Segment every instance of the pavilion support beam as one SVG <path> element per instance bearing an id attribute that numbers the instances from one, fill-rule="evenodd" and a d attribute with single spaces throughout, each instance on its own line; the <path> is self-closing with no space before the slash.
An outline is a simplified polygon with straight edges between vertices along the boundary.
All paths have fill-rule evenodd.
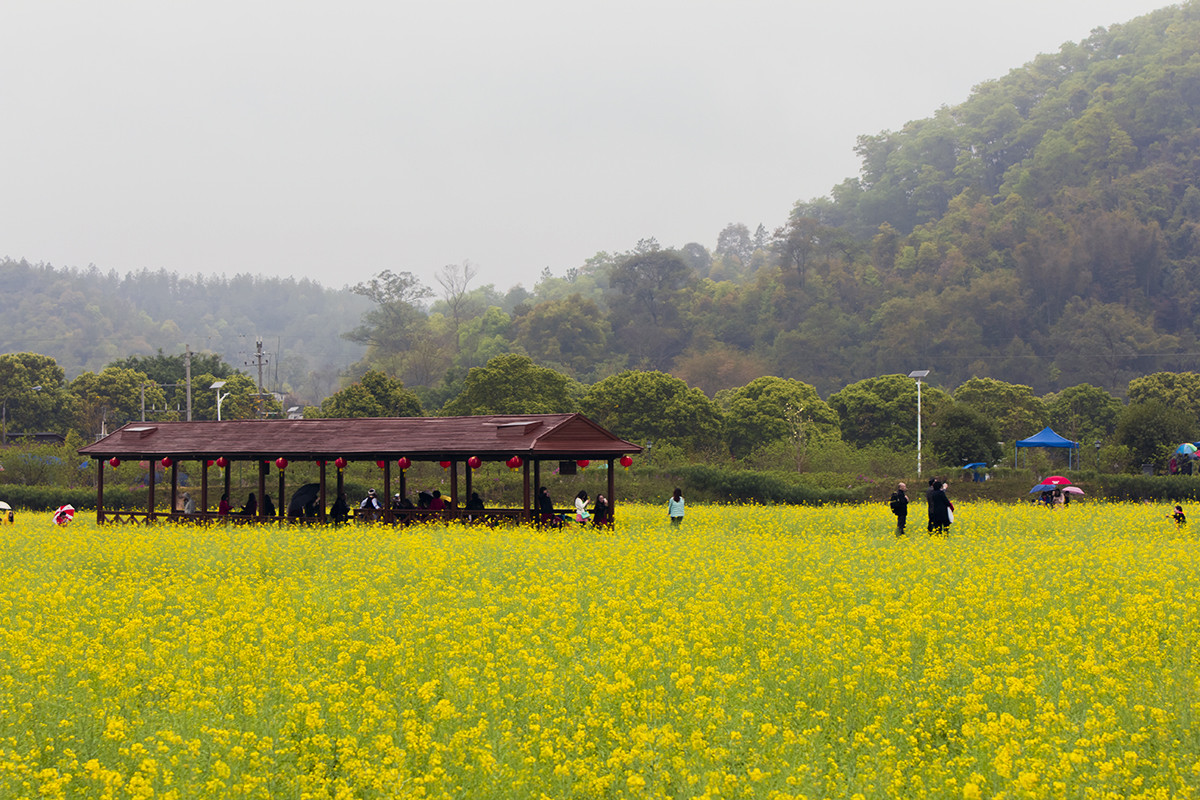
<path id="1" fill-rule="evenodd" d="M 226 499 L 228 501 L 232 504 L 232 500 L 230 496 L 231 490 L 231 463 L 227 458 L 225 466 L 223 469 L 223 492 Z"/>
<path id="2" fill-rule="evenodd" d="M 473 490 L 473 475 L 474 471 L 467 463 L 464 470 L 465 476 L 465 484 L 464 495 L 469 501 Z"/>
<path id="3" fill-rule="evenodd" d="M 393 521 L 391 497 L 392 496 L 391 485 L 391 461 L 385 457 L 383 461 L 383 481 L 384 487 L 383 498 L 381 502 L 383 511 L 382 518 L 385 522 L 391 523 Z"/>
<path id="4" fill-rule="evenodd" d="M 456 460 L 451 460 L 451 468 L 450 505 L 456 509 L 460 507 L 458 500 L 458 466 L 459 462 Z"/>
<path id="5" fill-rule="evenodd" d="M 153 521 L 155 518 L 155 497 L 156 471 L 156 463 L 152 459 L 148 461 L 149 468 L 148 489 L 148 521 Z"/>
<path id="6" fill-rule="evenodd" d="M 208 464 L 207 459 L 202 457 L 198 462 L 201 475 L 201 494 L 200 505 L 202 517 L 207 514 L 209 507 L 208 489 L 209 485 L 208 474 Z"/>
<path id="7" fill-rule="evenodd" d="M 610 523 L 612 517 L 613 509 L 615 505 L 615 475 L 614 473 L 615 459 L 611 457 L 607 459 L 607 496 L 609 509 Z"/>
<path id="8" fill-rule="evenodd" d="M 326 520 L 326 460 L 320 460 L 318 464 L 319 472 L 319 504 L 318 517 L 323 524 Z"/>
<path id="9" fill-rule="evenodd" d="M 525 459 L 522 464 L 523 480 L 523 510 L 528 521 L 532 521 L 533 517 L 531 511 L 530 470 L 530 466 L 529 459 Z"/>
<path id="10" fill-rule="evenodd" d="M 280 468 L 279 472 L 278 485 L 279 502 L 277 506 L 277 515 L 281 523 L 286 519 L 287 511 L 285 488 L 285 470 Z"/>
<path id="11" fill-rule="evenodd" d="M 100 524 L 104 522 L 104 511 L 103 496 L 105 459 L 97 459 L 97 523 Z"/>
<path id="12" fill-rule="evenodd" d="M 265 461 L 260 457 L 255 459 L 258 466 L 258 499 L 256 511 L 256 516 L 260 519 L 265 517 L 266 477 L 267 469 Z"/>
<path id="13" fill-rule="evenodd" d="M 170 513 L 174 514 L 179 507 L 178 502 L 178 460 L 172 460 L 171 467 L 171 483 L 170 506 Z"/>

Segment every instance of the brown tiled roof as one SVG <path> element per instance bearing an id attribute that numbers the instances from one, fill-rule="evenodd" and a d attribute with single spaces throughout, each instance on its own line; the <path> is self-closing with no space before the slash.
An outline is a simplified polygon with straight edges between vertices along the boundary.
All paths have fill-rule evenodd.
<path id="1" fill-rule="evenodd" d="M 94 458 L 137 458 L 210 459 L 223 456 L 232 460 L 285 458 L 291 460 L 331 460 L 340 456 L 350 460 L 377 460 L 406 456 L 413 460 L 457 460 L 475 455 L 485 460 L 506 460 L 514 455 L 541 458 L 611 458 L 640 452 L 642 448 L 619 438 L 581 414 L 545 414 L 442 417 L 210 421 L 198 422 L 132 422 L 78 452 Z"/>

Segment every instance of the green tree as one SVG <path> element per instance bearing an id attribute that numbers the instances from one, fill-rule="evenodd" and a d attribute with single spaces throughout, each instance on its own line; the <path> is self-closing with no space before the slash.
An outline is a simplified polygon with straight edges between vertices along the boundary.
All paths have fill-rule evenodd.
<path id="1" fill-rule="evenodd" d="M 1195 417 L 1177 408 L 1171 408 L 1157 399 L 1141 403 L 1133 403 L 1125 407 L 1118 418 L 1115 434 L 1117 443 L 1128 447 L 1134 456 L 1135 465 L 1149 463 L 1161 467 L 1166 464 L 1171 454 L 1180 443 L 1195 441 L 1197 432 L 1197 423 Z"/>
<path id="2" fill-rule="evenodd" d="M 1051 427 L 1062 436 L 1083 443 L 1090 439 L 1106 439 L 1112 435 L 1122 408 L 1122 403 L 1105 390 L 1085 383 L 1064 389 L 1056 394 L 1048 395 L 1045 399 Z"/>
<path id="3" fill-rule="evenodd" d="M 1127 397 L 1130 404 L 1143 403 L 1155 400 L 1170 408 L 1177 409 L 1186 413 L 1194 420 L 1200 420 L 1200 374 L 1193 372 L 1158 372 L 1131 380 L 1128 385 Z"/>
<path id="4" fill-rule="evenodd" d="M 577 294 L 565 299 L 549 301 L 536 305 L 516 320 L 516 341 L 536 362 L 550 366 L 559 366 L 576 376 L 587 376 L 599 364 L 607 359 L 611 332 L 608 320 L 593 301 Z"/>
<path id="5" fill-rule="evenodd" d="M 167 355 L 160 347 L 154 356 L 131 356 L 110 362 L 107 366 L 118 369 L 126 369 L 142 373 L 146 378 L 160 385 L 185 382 L 187 371 L 185 354 Z M 226 379 L 235 372 L 234 368 L 225 362 L 219 355 L 211 353 L 191 353 L 191 371 L 193 378 L 201 374 L 211 375 L 216 379 Z"/>
<path id="6" fill-rule="evenodd" d="M 74 399 L 67 390 L 64 373 L 53 358 L 35 353 L 21 352 L 0 355 L 0 422 L 6 434 L 16 432 L 65 432 L 75 421 Z"/>
<path id="7" fill-rule="evenodd" d="M 402 357 L 418 343 L 426 322 L 426 315 L 421 306 L 422 301 L 431 296 L 432 291 L 421 283 L 412 273 L 384 270 L 368 281 L 360 283 L 351 288 L 353 292 L 371 300 L 376 306 L 363 314 L 361 324 L 343 337 L 368 346 L 368 359 L 378 360 Z"/>
<path id="8" fill-rule="evenodd" d="M 1011 442 L 1029 436 L 1048 425 L 1048 415 L 1043 401 L 1035 395 L 1029 386 L 1008 383 L 991 378 L 980 378 L 976 377 L 965 382 L 956 389 L 953 396 L 956 404 L 967 405 L 979 412 L 993 423 L 1000 439 Z"/>
<path id="9" fill-rule="evenodd" d="M 795 441 L 799 447 L 808 441 L 839 437 L 839 419 L 837 413 L 820 398 L 815 388 L 803 382 L 771 376 L 756 378 L 743 387 L 722 392 L 717 398 L 724 410 L 726 443 L 734 456 L 742 457 L 761 447 L 780 441 Z"/>
<path id="10" fill-rule="evenodd" d="M 70 390 L 76 399 L 77 416 L 76 429 L 87 438 L 112 431 L 124 424 L 141 419 L 143 384 L 145 389 L 145 402 L 148 407 L 166 408 L 167 398 L 163 389 L 142 372 L 128 368 L 109 366 L 97 373 L 83 372 L 70 385 Z"/>
<path id="11" fill-rule="evenodd" d="M 337 392 L 324 400 L 318 411 L 306 412 L 306 417 L 325 418 L 409 417 L 424 416 L 420 401 L 414 393 L 406 389 L 401 381 L 390 378 L 380 371 L 369 370 L 360 381 Z"/>
<path id="12" fill-rule="evenodd" d="M 895 374 L 865 379 L 846 387 L 829 398 L 829 405 L 837 412 L 843 440 L 852 445 L 863 446 L 877 444 L 899 449 L 916 449 L 917 391 L 915 381 L 904 375 Z M 953 402 L 950 396 L 940 389 L 922 384 L 922 401 L 923 429 L 928 430 L 928 420 L 935 418 L 939 411 Z"/>
<path id="13" fill-rule="evenodd" d="M 602 380 L 589 388 L 580 402 L 582 412 L 617 435 L 635 443 L 670 444 L 690 452 L 712 447 L 719 442 L 721 431 L 721 414 L 718 406 L 701 392 L 672 376 L 658 371 L 625 371 Z"/>
<path id="14" fill-rule="evenodd" d="M 955 403 L 938 412 L 930 434 L 930 447 L 938 461 L 944 465 L 959 467 L 965 464 L 981 461 L 991 463 L 1001 458 L 1002 450 L 998 443 L 999 431 L 992 418 L 971 405 Z"/>
<path id="15" fill-rule="evenodd" d="M 562 413 L 575 411 L 580 387 L 568 377 L 551 369 L 538 366 L 526 355 L 507 354 L 491 359 L 484 367 L 475 367 L 469 370 L 461 392 L 443 407 L 442 415 L 459 416 L 486 414 L 517 414 Z"/>
<path id="16" fill-rule="evenodd" d="M 695 276 L 678 253 L 672 250 L 660 250 L 653 242 L 648 248 L 629 257 L 613 270 L 610 279 L 614 292 L 609 302 L 614 333 L 634 362 L 660 368 L 666 368 L 687 345 L 688 331 L 682 314 L 685 298 L 695 281 Z"/>

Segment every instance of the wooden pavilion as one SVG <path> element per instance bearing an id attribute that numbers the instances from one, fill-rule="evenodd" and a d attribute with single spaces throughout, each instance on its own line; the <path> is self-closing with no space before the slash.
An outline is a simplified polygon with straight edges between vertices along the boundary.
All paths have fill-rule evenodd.
<path id="1" fill-rule="evenodd" d="M 178 506 L 180 462 L 200 462 L 199 518 L 216 517 L 210 512 L 209 461 L 222 470 L 224 493 L 230 493 L 230 468 L 236 462 L 257 462 L 259 499 L 267 493 L 267 477 L 273 466 L 278 470 L 278 519 L 286 518 L 286 467 L 289 462 L 315 461 L 319 468 L 318 518 L 324 522 L 327 512 L 327 469 L 336 469 L 336 497 L 342 493 L 342 467 L 351 462 L 374 462 L 382 466 L 384 519 L 389 521 L 409 513 L 387 509 L 394 477 L 398 477 L 398 493 L 407 496 L 404 467 L 416 461 L 441 462 L 450 472 L 450 508 L 441 516 L 454 517 L 465 513 L 459 500 L 459 469 L 465 469 L 465 495 L 472 493 L 472 465 L 500 461 L 523 472 L 523 507 L 519 509 L 488 509 L 484 516 L 532 521 L 537 518 L 532 490 L 539 485 L 543 462 L 574 463 L 580 460 L 607 460 L 609 506 L 616 510 L 614 462 L 643 448 L 619 438 L 580 413 L 446 417 L 207 421 L 199 422 L 132 422 L 77 452 L 97 460 L 97 521 L 142 522 L 175 515 Z M 103 503 L 105 465 L 117 465 L 123 460 L 159 462 L 170 471 L 170 513 L 155 510 L 155 469 L 149 469 L 147 512 L 106 512 Z M 260 503 L 256 519 L 267 521 Z"/>

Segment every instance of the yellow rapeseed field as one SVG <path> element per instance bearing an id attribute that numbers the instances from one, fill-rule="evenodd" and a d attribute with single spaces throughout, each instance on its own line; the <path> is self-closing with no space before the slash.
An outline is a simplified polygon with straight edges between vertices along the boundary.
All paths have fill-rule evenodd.
<path id="1" fill-rule="evenodd" d="M 887 507 L 689 507 L 683 528 L 671 529 L 664 508 L 623 505 L 615 532 L 422 527 L 98 527 L 82 514 L 66 529 L 52 526 L 49 514 L 19 513 L 17 526 L 0 528 L 0 798 L 481 798 L 706 797 L 1187 798 L 1200 788 L 1200 693 L 1197 535 L 1173 525 L 1166 505 L 1076 504 L 1064 510 L 982 503 L 960 504 L 950 538 L 925 536 L 922 507 L 914 504 L 909 537 L 896 540 Z"/>

